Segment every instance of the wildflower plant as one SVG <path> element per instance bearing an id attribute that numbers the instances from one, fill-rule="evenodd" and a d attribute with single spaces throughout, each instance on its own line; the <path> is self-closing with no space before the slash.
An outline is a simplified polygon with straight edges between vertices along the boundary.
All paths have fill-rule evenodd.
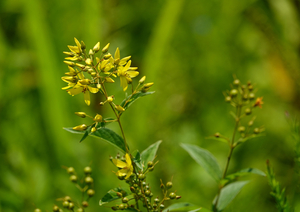
<path id="1" fill-rule="evenodd" d="M 266 176 L 264 172 L 254 168 L 248 168 L 232 173 L 228 174 L 228 170 L 233 153 L 234 150 L 237 146 L 246 142 L 253 138 L 260 136 L 264 129 L 264 127 L 254 127 L 255 116 L 253 116 L 253 112 L 257 107 L 262 108 L 263 101 L 261 97 L 256 98 L 255 91 L 253 86 L 249 81 L 246 85 L 242 85 L 239 79 L 235 79 L 231 86 L 231 90 L 224 92 L 225 101 L 232 105 L 236 112 L 230 112 L 234 120 L 235 124 L 234 124 L 232 137 L 228 137 L 218 132 L 208 138 L 220 141 L 226 143 L 228 146 L 229 151 L 224 170 L 222 171 L 214 155 L 207 150 L 199 147 L 200 146 L 183 143 L 181 145 L 198 164 L 203 167 L 206 171 L 218 184 L 218 192 L 212 202 L 212 209 L 207 211 L 219 212 L 224 210 L 227 206 L 236 196 L 240 191 L 249 181 L 239 181 L 240 177 L 248 175 L 252 173 L 257 175 Z"/>
<path id="2" fill-rule="evenodd" d="M 75 114 L 85 120 L 82 124 L 64 129 L 72 133 L 83 134 L 80 142 L 90 135 L 101 139 L 111 144 L 120 150 L 122 154 L 110 158 L 111 162 L 115 165 L 115 174 L 118 179 L 126 182 L 128 186 L 127 188 L 116 187 L 108 191 L 106 195 L 100 200 L 100 206 L 105 206 L 110 207 L 114 210 L 146 211 L 150 212 L 161 211 L 165 208 L 165 203 L 171 200 L 182 198 L 176 194 L 176 190 L 173 190 L 172 182 L 170 181 L 165 184 L 161 181 L 160 187 L 163 195 L 160 197 L 153 194 L 151 190 L 151 186 L 146 181 L 148 174 L 154 169 L 158 162 L 156 160 L 156 153 L 161 141 L 159 141 L 151 145 L 145 150 L 141 152 L 131 150 L 125 136 L 121 121 L 121 117 L 132 104 L 141 97 L 155 93 L 148 91 L 154 83 L 145 83 L 146 76 L 141 77 L 135 87 L 132 79 L 137 77 L 139 73 L 136 67 L 131 67 L 131 55 L 122 58 L 118 47 L 113 54 L 109 52 L 110 43 L 100 50 L 100 45 L 99 41 L 92 49 L 87 50 L 83 41 L 79 42 L 75 37 L 75 46 L 68 46 L 70 51 L 63 53 L 67 55 L 64 62 L 68 67 L 68 71 L 61 79 L 68 84 L 62 89 L 72 96 L 83 94 L 85 103 L 91 105 L 91 95 L 100 95 L 104 100 L 99 103 L 102 106 L 106 106 L 110 107 L 116 117 L 107 117 L 103 114 L 88 115 L 84 112 L 75 112 Z M 113 94 L 110 94 L 107 88 L 107 83 L 114 83 L 119 78 L 122 91 L 131 93 L 125 96 L 124 100 L 117 102 Z M 118 124 L 121 132 L 121 136 L 106 126 L 114 122 Z M 171 206 L 174 208 L 184 207 L 186 205 L 180 204 Z"/>

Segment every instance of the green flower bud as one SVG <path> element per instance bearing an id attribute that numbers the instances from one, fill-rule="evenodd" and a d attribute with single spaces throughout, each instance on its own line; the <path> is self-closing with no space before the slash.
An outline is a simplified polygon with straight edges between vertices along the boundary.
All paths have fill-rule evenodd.
<path id="1" fill-rule="evenodd" d="M 240 126 L 239 128 L 238 126 L 238 131 L 240 132 L 244 132 L 245 131 L 245 127 L 244 126 Z"/>
<path id="2" fill-rule="evenodd" d="M 176 196 L 176 199 L 180 199 L 182 197 L 180 196 Z"/>
<path id="3" fill-rule="evenodd" d="M 64 63 L 72 67 L 76 66 L 75 65 L 75 63 L 73 62 L 67 61 L 63 61 Z"/>
<path id="4" fill-rule="evenodd" d="M 83 201 L 82 204 L 82 206 L 86 208 L 86 207 L 90 206 L 89 205 L 87 201 Z"/>
<path id="5" fill-rule="evenodd" d="M 103 56 L 105 57 L 102 57 L 106 60 L 110 58 L 111 56 L 111 54 L 109 53 Z"/>
<path id="6" fill-rule="evenodd" d="M 138 177 L 138 179 L 143 180 L 145 179 L 145 175 L 143 174 L 139 174 Z"/>
<path id="7" fill-rule="evenodd" d="M 69 196 L 65 196 L 64 199 L 64 201 L 68 201 L 71 202 L 71 197 Z"/>
<path id="8" fill-rule="evenodd" d="M 139 81 L 140 84 L 143 84 L 145 82 L 146 76 L 143 76 Z"/>
<path id="9" fill-rule="evenodd" d="M 219 138 L 220 137 L 220 133 L 218 132 L 214 134 L 214 137 Z"/>
<path id="10" fill-rule="evenodd" d="M 157 198 L 155 198 L 154 201 L 155 203 L 159 203 L 159 199 Z"/>
<path id="11" fill-rule="evenodd" d="M 230 96 L 226 96 L 225 99 L 226 102 L 231 102 L 231 97 Z"/>
<path id="12" fill-rule="evenodd" d="M 151 161 L 150 160 L 147 164 L 147 165 L 149 168 L 153 167 L 154 163 Z"/>
<path id="13" fill-rule="evenodd" d="M 245 110 L 245 114 L 248 115 L 250 115 L 252 112 L 251 108 L 246 108 Z"/>
<path id="14" fill-rule="evenodd" d="M 102 116 L 99 114 L 97 114 L 94 118 L 93 120 L 96 122 L 102 122 Z"/>
<path id="15" fill-rule="evenodd" d="M 59 207 L 56 205 L 54 205 L 53 208 L 53 212 L 59 212 Z"/>
<path id="16" fill-rule="evenodd" d="M 76 175 L 71 175 L 69 179 L 71 180 L 69 181 L 76 183 L 78 178 L 77 177 Z"/>
<path id="17" fill-rule="evenodd" d="M 248 122 L 248 126 L 252 126 L 254 122 L 253 120 L 252 120 Z"/>
<path id="18" fill-rule="evenodd" d="M 249 93 L 249 99 L 252 100 L 255 98 L 255 94 L 253 93 Z"/>
<path id="19" fill-rule="evenodd" d="M 124 204 L 120 204 L 119 206 L 119 210 L 124 210 L 125 208 Z"/>
<path id="20" fill-rule="evenodd" d="M 86 175 L 91 174 L 92 170 L 91 167 L 88 166 L 84 168 L 84 172 Z"/>
<path id="21" fill-rule="evenodd" d="M 87 189 L 87 195 L 90 197 L 94 196 L 95 192 L 93 189 L 89 189 L 88 191 Z"/>
<path id="22" fill-rule="evenodd" d="M 84 42 L 82 40 L 81 43 L 81 49 L 84 50 L 86 49 L 86 46 Z"/>
<path id="23" fill-rule="evenodd" d="M 98 129 L 96 127 L 92 127 L 91 131 L 92 133 L 96 131 Z"/>
<path id="24" fill-rule="evenodd" d="M 259 128 L 255 128 L 253 132 L 255 133 L 253 134 L 259 134 L 260 133 L 260 129 Z"/>
<path id="25" fill-rule="evenodd" d="M 93 182 L 93 178 L 89 176 L 85 177 L 85 183 L 88 184 L 92 184 Z"/>
<path id="26" fill-rule="evenodd" d="M 162 204 L 160 204 L 160 209 L 163 209 L 165 206 Z"/>
<path id="27" fill-rule="evenodd" d="M 124 197 L 122 200 L 123 203 L 126 203 L 130 200 L 126 197 Z"/>
<path id="28" fill-rule="evenodd" d="M 75 169 L 72 167 L 68 167 L 67 170 L 68 174 L 74 174 L 75 173 Z"/>
<path id="29" fill-rule="evenodd" d="M 252 84 L 248 85 L 248 90 L 251 91 L 253 90 L 253 86 L 251 85 Z"/>
<path id="30" fill-rule="evenodd" d="M 73 202 L 70 202 L 69 205 L 68 209 L 72 210 L 74 207 L 75 206 Z"/>
<path id="31" fill-rule="evenodd" d="M 85 211 L 81 208 L 79 208 L 78 207 L 77 212 L 83 212 Z"/>
<path id="32" fill-rule="evenodd" d="M 36 212 L 43 212 L 38 208 L 37 208 L 33 211 Z"/>
<path id="33" fill-rule="evenodd" d="M 168 190 L 169 189 L 172 188 L 172 182 L 167 182 L 166 186 Z"/>
<path id="34" fill-rule="evenodd" d="M 239 79 L 235 79 L 233 82 L 233 85 L 238 86 L 240 84 L 240 80 Z"/>
<path id="35" fill-rule="evenodd" d="M 172 193 L 169 194 L 170 199 L 175 199 L 176 195 L 173 191 Z"/>
<path id="36" fill-rule="evenodd" d="M 145 193 L 146 196 L 150 196 L 151 192 L 150 190 L 146 190 Z"/>
<path id="37" fill-rule="evenodd" d="M 230 91 L 230 95 L 233 97 L 234 97 L 238 94 L 238 90 L 237 89 L 233 89 Z"/>
<path id="38" fill-rule="evenodd" d="M 70 207 L 69 206 L 69 201 L 64 201 L 63 203 L 63 207 L 66 208 Z"/>

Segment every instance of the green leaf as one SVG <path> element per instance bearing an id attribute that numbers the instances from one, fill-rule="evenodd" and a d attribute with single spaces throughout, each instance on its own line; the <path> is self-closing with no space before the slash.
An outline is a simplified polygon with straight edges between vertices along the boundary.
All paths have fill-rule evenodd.
<path id="1" fill-rule="evenodd" d="M 222 179 L 220 183 L 221 185 L 222 186 L 223 186 L 231 182 L 236 180 L 240 177 L 245 176 L 251 174 L 256 174 L 262 176 L 266 176 L 266 174 L 262 171 L 258 169 L 252 168 L 247 168 L 242 170 L 241 170 L 235 173 L 231 174 L 227 176 L 223 179 Z"/>
<path id="2" fill-rule="evenodd" d="M 194 212 L 198 211 L 205 212 L 211 212 L 210 210 L 202 208 L 202 207 L 189 203 L 185 202 L 181 203 L 176 203 L 171 205 L 162 211 L 165 212 L 183 212 L 181 211 L 190 212 Z"/>
<path id="3" fill-rule="evenodd" d="M 216 137 L 213 135 L 214 136 L 209 136 L 205 138 L 208 139 L 209 139 L 223 142 L 227 144 L 229 144 L 229 140 L 222 136 L 223 137 L 219 136 L 221 137 Z"/>
<path id="4" fill-rule="evenodd" d="M 122 106 L 125 110 L 134 102 L 139 98 L 147 95 L 153 94 L 156 91 L 149 92 L 145 92 L 145 93 L 140 91 L 132 95 L 127 96 L 121 103 L 120 106 Z"/>
<path id="5" fill-rule="evenodd" d="M 125 188 L 118 187 L 113 189 L 112 189 L 107 192 L 103 198 L 99 201 L 99 205 L 101 206 L 115 200 L 120 199 L 120 198 L 117 194 L 117 192 L 123 193 L 122 194 L 123 197 L 127 196 L 131 194 L 130 190 L 129 190 Z"/>
<path id="6" fill-rule="evenodd" d="M 125 144 L 123 138 L 113 131 L 107 128 L 99 127 L 95 132 L 88 134 L 91 136 L 98 138 L 100 138 L 105 141 L 113 145 L 118 148 L 124 152 L 126 152 L 126 149 Z M 83 138 L 85 137 L 86 133 L 89 130 L 81 131 L 77 131 L 72 129 L 74 128 L 70 127 L 68 128 L 63 128 L 67 131 L 77 134 L 84 134 Z"/>
<path id="7" fill-rule="evenodd" d="M 143 170 L 143 167 L 141 161 L 141 156 L 138 150 L 137 150 L 133 159 L 134 162 L 140 170 Z M 133 154 L 134 156 L 134 153 Z"/>
<path id="8" fill-rule="evenodd" d="M 185 149 L 195 161 L 207 171 L 207 173 L 211 175 L 218 183 L 221 178 L 222 174 L 222 172 L 217 161 L 213 155 L 210 152 L 195 145 L 189 144 L 181 144 L 181 147 Z"/>
<path id="9" fill-rule="evenodd" d="M 240 182 L 235 182 L 228 185 L 223 188 L 220 193 L 220 197 L 217 206 L 218 211 L 222 211 L 237 195 L 240 191 L 249 181 L 238 181 Z M 215 205 L 216 198 L 214 199 L 214 203 Z"/>
<path id="10" fill-rule="evenodd" d="M 150 161 L 153 161 L 156 155 L 158 148 L 162 141 L 161 140 L 151 145 L 141 153 L 141 159 L 142 163 L 146 164 Z"/>
<path id="11" fill-rule="evenodd" d="M 103 122 L 103 120 L 100 124 L 101 127 L 104 127 L 113 122 Z M 105 118 L 104 121 L 111 121 L 116 119 L 112 118 L 108 117 L 109 118 Z"/>

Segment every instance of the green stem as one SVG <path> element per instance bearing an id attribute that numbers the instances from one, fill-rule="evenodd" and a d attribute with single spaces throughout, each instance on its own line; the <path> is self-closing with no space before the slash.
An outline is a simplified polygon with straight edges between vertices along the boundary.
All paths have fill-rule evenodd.
<path id="1" fill-rule="evenodd" d="M 237 106 L 237 112 L 236 110 L 237 117 L 235 121 L 236 121 L 233 133 L 232 139 L 230 144 L 230 148 L 225 167 L 221 180 L 223 180 L 226 176 L 230 162 L 232 155 L 234 149 L 236 145 L 234 145 L 235 138 L 238 126 L 239 126 L 240 121 L 241 117 L 241 112 L 242 106 L 243 105 L 239 104 Z M 221 191 L 223 187 L 224 186 L 220 186 L 219 189 L 217 196 L 217 198 L 215 204 L 213 206 L 213 211 L 216 212 L 218 211 L 217 208 L 218 203 L 220 196 Z"/>

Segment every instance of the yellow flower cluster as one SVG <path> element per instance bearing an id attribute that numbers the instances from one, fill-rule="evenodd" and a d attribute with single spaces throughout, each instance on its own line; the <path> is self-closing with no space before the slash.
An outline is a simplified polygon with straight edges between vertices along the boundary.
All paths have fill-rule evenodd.
<path id="1" fill-rule="evenodd" d="M 84 99 L 86 104 L 90 106 L 90 93 L 96 93 L 100 91 L 104 94 L 103 87 L 104 83 L 112 83 L 115 81 L 111 78 L 119 77 L 121 85 L 123 91 L 127 91 L 128 85 L 132 82 L 132 78 L 136 77 L 140 73 L 137 71 L 137 67 L 131 67 L 131 55 L 120 59 L 120 51 L 118 47 L 115 52 L 114 57 L 109 53 L 107 53 L 109 48 L 109 43 L 103 48 L 99 57 L 94 55 L 100 50 L 100 45 L 99 41 L 87 54 L 85 43 L 83 41 L 79 42 L 75 37 L 74 39 L 77 46 L 68 46 L 70 52 L 64 52 L 67 56 L 64 61 L 68 66 L 69 72 L 65 73 L 66 76 L 62 77 L 62 80 L 69 84 L 61 89 L 67 90 L 68 93 L 73 96 L 80 93 L 84 93 Z"/>

